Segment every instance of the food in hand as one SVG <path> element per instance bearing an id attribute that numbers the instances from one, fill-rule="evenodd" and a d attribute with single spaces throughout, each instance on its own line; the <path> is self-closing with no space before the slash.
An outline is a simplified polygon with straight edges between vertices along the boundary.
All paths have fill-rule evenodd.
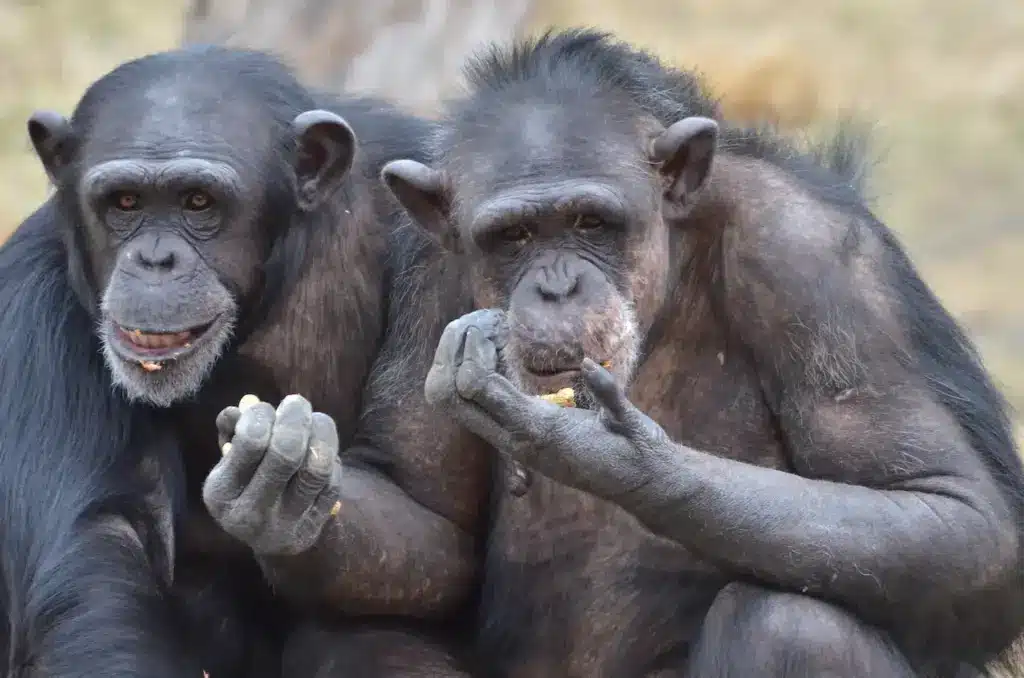
<path id="1" fill-rule="evenodd" d="M 575 407 L 575 394 L 573 388 L 564 388 L 554 393 L 541 395 L 540 397 L 547 401 L 562 407 Z"/>
<path id="2" fill-rule="evenodd" d="M 254 405 L 259 403 L 260 401 L 258 397 L 251 394 L 247 394 L 242 397 L 238 404 L 239 409 L 243 411 Z"/>

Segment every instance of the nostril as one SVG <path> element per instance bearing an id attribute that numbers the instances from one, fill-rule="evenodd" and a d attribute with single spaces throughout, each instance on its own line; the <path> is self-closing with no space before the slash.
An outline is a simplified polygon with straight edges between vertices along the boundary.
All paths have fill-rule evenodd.
<path id="1" fill-rule="evenodd" d="M 165 253 L 153 256 L 148 256 L 137 250 L 133 253 L 133 257 L 142 268 L 169 270 L 175 267 L 176 261 L 176 257 L 173 252 Z"/>
<path id="2" fill-rule="evenodd" d="M 172 253 L 167 253 L 156 262 L 156 266 L 163 269 L 168 270 L 172 269 L 175 265 L 176 259 L 175 255 Z"/>

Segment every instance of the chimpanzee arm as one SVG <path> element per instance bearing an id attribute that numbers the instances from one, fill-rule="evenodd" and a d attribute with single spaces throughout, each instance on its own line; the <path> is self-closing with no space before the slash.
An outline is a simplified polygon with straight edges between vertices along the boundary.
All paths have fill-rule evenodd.
<path id="1" fill-rule="evenodd" d="M 390 614 L 428 617 L 446 612 L 467 593 L 474 574 L 474 541 L 469 534 L 451 521 L 414 500 L 389 478 L 367 466 L 346 465 L 340 491 L 341 508 L 336 517 L 328 521 L 318 541 L 309 551 L 291 556 L 263 556 L 261 561 L 268 578 L 278 591 L 300 604 L 328 607 L 354 614 Z"/>
<path id="2" fill-rule="evenodd" d="M 337 512 L 325 525 L 311 548 L 290 554 L 266 554 L 260 557 L 266 574 L 279 592 L 295 602 L 356 614 L 389 614 L 423 617 L 442 616 L 469 596 L 478 568 L 477 537 L 489 487 L 490 454 L 479 440 L 461 430 L 445 412 L 424 402 L 423 384 L 433 351 L 448 319 L 457 316 L 469 303 L 460 297 L 461 286 L 453 265 L 423 260 L 436 254 L 414 242 L 395 246 L 396 284 L 391 308 L 388 333 L 376 360 L 363 399 L 363 413 L 355 446 L 341 453 L 341 470 L 337 485 Z"/>
<path id="3" fill-rule="evenodd" d="M 465 592 L 471 575 L 472 543 L 467 534 L 437 511 L 421 504 L 396 483 L 396 478 L 416 472 L 408 463 L 418 449 L 445 441 L 443 434 L 426 443 L 410 438 L 403 445 L 398 423 L 378 430 L 390 432 L 375 446 L 352 448 L 339 455 L 339 438 L 332 418 L 314 411 L 307 399 L 293 394 L 284 398 L 276 409 L 263 401 L 223 410 L 216 421 L 225 456 L 210 473 L 204 485 L 204 500 L 213 517 L 230 533 L 250 546 L 277 590 L 304 607 L 325 607 L 356 614 L 384 613 L 427 616 L 445 610 L 452 597 Z M 389 444 L 393 469 L 373 468 Z M 431 481 L 429 474 L 410 483 Z"/>
<path id="4" fill-rule="evenodd" d="M 145 483 L 139 472 L 162 466 L 159 460 L 170 448 L 152 424 L 137 417 L 112 387 L 93 332 L 93 322 L 72 293 L 61 237 L 62 223 L 51 199 L 25 221 L 0 249 L 0 606 L 5 622 L 5 673 L 18 674 L 21 666 L 34 666 L 36 674 L 62 678 L 98 675 L 118 677 L 200 678 L 202 667 L 181 643 L 165 592 L 174 545 L 169 541 L 169 485 Z M 139 469 L 139 460 L 151 458 L 157 466 Z"/>
<path id="5" fill-rule="evenodd" d="M 438 370 L 452 372 L 462 398 L 455 410 L 462 421 L 500 450 L 553 479 L 616 502 L 657 533 L 684 544 L 728 570 L 770 584 L 839 601 L 871 620 L 887 620 L 911 611 L 919 620 L 940 612 L 953 618 L 992 616 L 1006 619 L 999 632 L 1022 628 L 1020 505 L 1013 496 L 1024 484 L 1010 437 L 990 434 L 991 444 L 980 446 L 937 393 L 955 383 L 965 385 L 959 397 L 975 399 L 974 425 L 1007 426 L 997 413 L 984 413 L 986 381 L 964 346 L 946 346 L 945 362 L 921 347 L 920 332 L 940 332 L 952 322 L 935 303 L 923 299 L 921 286 L 868 222 L 845 221 L 804 197 L 779 202 L 799 207 L 771 220 L 769 208 L 757 210 L 757 225 L 733 224 L 724 236 L 725 303 L 730 327 L 757 367 L 795 473 L 756 466 L 682 446 L 631 404 L 608 372 L 586 359 L 582 372 L 603 407 L 600 413 L 558 407 L 523 394 L 497 372 L 496 347 L 488 338 L 484 316 L 470 329 L 451 328 L 452 335 L 465 334 L 465 354 L 459 362 L 437 358 Z M 1002 467 L 1006 478 L 998 483 L 990 470 Z"/>
<path id="6" fill-rule="evenodd" d="M 922 313 L 905 261 L 896 260 L 876 228 L 795 200 L 801 207 L 756 224 L 744 224 L 724 236 L 726 301 L 734 330 L 753 355 L 798 475 L 746 465 L 685 449 L 664 457 L 675 470 L 663 469 L 631 507 L 659 532 L 668 531 L 709 556 L 784 587 L 837 597 L 855 607 L 959 596 L 1003 582 L 1020 563 L 1019 524 L 988 468 L 984 456 L 1012 455 L 1013 450 L 976 450 L 962 425 L 936 398 L 947 372 L 976 370 L 963 347 L 949 347 L 957 362 L 943 366 L 916 345 L 912 334 L 949 322 L 938 307 L 929 308 L 924 327 L 908 327 L 908 319 Z M 672 509 L 663 500 L 673 495 L 687 498 Z"/>
<path id="7" fill-rule="evenodd" d="M 780 586 L 837 599 L 860 611 L 892 609 L 896 605 L 954 604 L 988 587 L 1003 587 L 1016 605 L 1010 575 L 1021 567 L 1020 528 L 1011 497 L 1001 490 L 990 470 L 1001 462 L 1014 469 L 1014 449 L 977 449 L 953 411 L 937 399 L 941 389 L 974 382 L 959 394 L 970 407 L 985 407 L 987 381 L 964 345 L 946 346 L 947 356 L 930 355 L 915 333 L 947 332 L 952 322 L 924 289 L 906 261 L 871 223 L 840 216 L 797 199 L 798 209 L 726 232 L 724 246 L 725 301 L 733 329 L 758 365 L 767 398 L 776 414 L 796 474 L 756 467 L 665 442 L 666 453 L 657 455 L 650 482 L 621 502 L 655 531 L 683 541 L 706 556 Z M 997 412 L 976 418 L 977 423 L 1005 427 Z"/>

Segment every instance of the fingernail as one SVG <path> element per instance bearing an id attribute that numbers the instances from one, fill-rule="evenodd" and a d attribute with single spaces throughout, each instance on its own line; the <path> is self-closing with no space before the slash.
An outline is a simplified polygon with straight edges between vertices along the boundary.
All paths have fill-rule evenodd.
<path id="1" fill-rule="evenodd" d="M 582 362 L 581 368 L 588 371 L 594 371 L 597 367 L 597 363 L 588 357 L 585 357 Z"/>

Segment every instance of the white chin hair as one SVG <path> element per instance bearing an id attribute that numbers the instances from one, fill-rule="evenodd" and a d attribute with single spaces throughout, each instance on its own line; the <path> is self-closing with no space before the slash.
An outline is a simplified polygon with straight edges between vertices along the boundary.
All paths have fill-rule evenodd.
<path id="1" fill-rule="evenodd" d="M 222 329 L 217 336 L 192 352 L 180 358 L 161 362 L 158 370 L 147 370 L 138 362 L 126 359 L 116 353 L 105 336 L 103 343 L 103 353 L 114 384 L 122 389 L 130 402 L 149 404 L 158 407 L 169 407 L 193 396 L 200 390 L 219 358 L 230 333 Z"/>

